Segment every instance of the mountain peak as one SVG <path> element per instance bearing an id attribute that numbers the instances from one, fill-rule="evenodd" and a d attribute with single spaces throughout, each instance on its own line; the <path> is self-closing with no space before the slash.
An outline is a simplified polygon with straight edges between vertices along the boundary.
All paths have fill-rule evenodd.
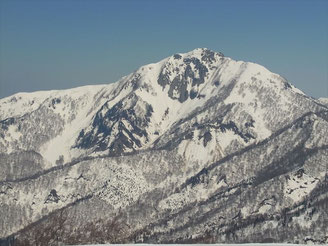
<path id="1" fill-rule="evenodd" d="M 199 96 L 199 92 L 214 72 L 217 71 L 224 58 L 222 53 L 215 52 L 205 48 L 198 48 L 186 53 L 178 53 L 164 60 L 161 66 L 157 81 L 162 88 L 162 90 L 167 90 L 169 95 L 172 99 L 177 100 L 182 103 L 186 101 L 189 97 L 192 99 Z"/>
<path id="2" fill-rule="evenodd" d="M 193 57 L 202 59 L 206 60 L 211 57 L 212 57 L 212 59 L 216 56 L 220 57 L 224 57 L 224 55 L 220 52 L 216 52 L 211 50 L 207 48 L 197 48 L 195 49 L 185 53 L 178 53 L 174 55 L 173 54 L 173 58 L 178 59 L 181 57 L 182 58 L 189 58 Z"/>

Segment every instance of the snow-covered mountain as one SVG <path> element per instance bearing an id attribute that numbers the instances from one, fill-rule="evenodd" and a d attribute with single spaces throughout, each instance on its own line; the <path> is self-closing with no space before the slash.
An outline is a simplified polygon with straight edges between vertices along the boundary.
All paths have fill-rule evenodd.
<path id="1" fill-rule="evenodd" d="M 68 90 L 20 93 L 0 100 L 0 237 L 16 236 L 19 242 L 27 242 L 59 240 L 69 243 L 93 242 L 98 240 L 105 242 L 258 242 L 263 239 L 280 242 L 325 242 L 328 233 L 325 227 L 328 217 L 325 207 L 327 203 L 328 127 L 328 107 L 324 100 L 316 100 L 307 96 L 282 77 L 255 63 L 237 61 L 207 49 L 197 49 L 184 54 L 176 54 L 157 63 L 146 65 L 115 83 L 105 85 L 80 87 Z"/>

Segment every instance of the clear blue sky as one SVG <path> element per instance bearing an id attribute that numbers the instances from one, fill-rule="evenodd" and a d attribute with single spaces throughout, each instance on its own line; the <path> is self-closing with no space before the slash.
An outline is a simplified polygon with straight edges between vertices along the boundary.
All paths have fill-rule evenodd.
<path id="1" fill-rule="evenodd" d="M 82 85 L 113 82 L 143 65 L 158 61 L 177 52 L 186 52 L 198 47 L 206 47 L 223 53 L 233 59 L 256 62 L 283 76 L 296 86 L 313 97 L 328 97 L 328 0 L 313 0 L 305 1 L 299 0 L 251 1 L 243 0 L 239 1 L 229 0 L 224 1 L 206 0 L 199 1 L 167 0 L 163 1 L 85 0 L 22 1 L 14 0 L 0 0 L 0 98 L 22 91 L 29 91 L 70 88 Z"/>

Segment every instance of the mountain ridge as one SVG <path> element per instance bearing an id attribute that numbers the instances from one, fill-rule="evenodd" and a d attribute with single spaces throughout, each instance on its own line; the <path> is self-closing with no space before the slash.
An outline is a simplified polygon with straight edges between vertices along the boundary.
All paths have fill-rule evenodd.
<path id="1" fill-rule="evenodd" d="M 121 154 L 117 156 L 113 156 L 110 154 L 102 156 L 86 157 L 82 159 L 78 159 L 74 160 L 69 163 L 67 163 L 47 169 L 43 170 L 42 173 L 37 173 L 30 176 L 25 177 L 13 180 L 0 180 L 0 184 L 4 184 L 8 182 L 12 183 L 35 179 L 50 172 L 70 167 L 75 165 L 83 161 L 95 159 L 99 158 L 116 157 L 123 156 L 127 156 L 144 152 L 147 152 L 155 150 L 162 150 L 160 149 L 154 149 L 149 149 L 141 150 L 141 151 L 137 153 L 126 153 L 123 155 Z M 226 159 L 236 155 L 247 151 L 255 146 L 264 144 L 277 135 L 278 135 L 283 131 L 289 128 L 306 117 L 313 115 L 319 116 L 318 115 L 318 114 L 312 112 L 308 112 L 290 124 L 282 128 L 278 131 L 261 141 L 256 143 L 254 143 L 237 152 L 235 152 L 228 156 L 226 156 L 219 160 L 219 162 L 224 162 Z M 208 166 L 208 168 L 212 168 L 212 166 L 216 163 L 212 163 L 212 164 Z M 322 111 L 322 113 L 326 113 L 328 116 L 328 111 Z"/>

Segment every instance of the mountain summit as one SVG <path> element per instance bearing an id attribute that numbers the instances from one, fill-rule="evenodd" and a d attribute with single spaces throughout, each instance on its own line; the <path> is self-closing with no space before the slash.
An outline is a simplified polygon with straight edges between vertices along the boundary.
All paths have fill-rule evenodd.
<path id="1" fill-rule="evenodd" d="M 55 241 L 52 229 L 61 221 L 59 232 L 62 242 L 72 243 L 104 242 L 261 242 L 265 239 L 271 242 L 327 242 L 327 230 L 325 226 L 328 216 L 324 207 L 327 203 L 328 123 L 328 108 L 323 100 L 316 100 L 307 96 L 282 77 L 257 64 L 234 60 L 221 53 L 202 48 L 183 54 L 175 54 L 157 63 L 146 65 L 113 84 L 81 87 L 67 90 L 20 93 L 0 100 L 0 230 L 0 237 L 13 236 L 17 242 Z M 36 233 L 44 230 L 43 238 L 35 239 Z"/>
<path id="2" fill-rule="evenodd" d="M 49 167 L 54 166 L 56 161 L 62 156 L 64 161 L 68 162 L 84 156 L 117 155 L 143 149 L 157 147 L 175 134 L 171 132 L 189 116 L 194 115 L 190 120 L 202 124 L 208 121 L 221 120 L 223 124 L 232 124 L 236 132 L 240 132 L 239 139 L 234 132 L 227 140 L 237 139 L 242 144 L 263 139 L 282 126 L 289 120 L 298 118 L 306 111 L 315 111 L 316 105 L 300 91 L 291 85 L 282 77 L 269 71 L 263 67 L 252 63 L 237 61 L 224 57 L 222 53 L 217 53 L 207 49 L 197 49 L 184 54 L 176 54 L 157 63 L 144 66 L 115 83 L 101 86 L 90 86 L 61 91 L 53 91 L 18 94 L 0 100 L 1 121 L 7 125 L 4 139 L 0 139 L 0 152 L 9 153 L 17 149 L 37 151 L 48 161 Z M 26 117 L 41 120 L 38 128 L 24 126 L 31 121 L 23 121 Z"/>

